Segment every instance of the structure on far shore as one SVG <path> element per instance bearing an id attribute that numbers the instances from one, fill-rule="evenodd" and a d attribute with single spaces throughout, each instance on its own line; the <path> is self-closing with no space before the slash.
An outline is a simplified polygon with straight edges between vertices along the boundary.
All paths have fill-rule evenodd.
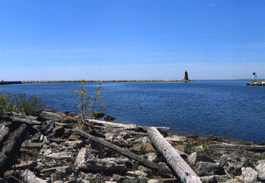
<path id="1" fill-rule="evenodd" d="M 187 81 L 189 81 L 188 77 L 188 73 L 189 72 L 185 71 L 184 79 L 182 80 Z"/>

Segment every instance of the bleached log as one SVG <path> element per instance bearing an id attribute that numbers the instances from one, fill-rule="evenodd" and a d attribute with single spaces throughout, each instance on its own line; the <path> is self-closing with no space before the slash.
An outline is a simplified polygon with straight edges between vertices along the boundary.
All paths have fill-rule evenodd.
<path id="1" fill-rule="evenodd" d="M 118 146 L 106 141 L 103 139 L 96 137 L 93 136 L 89 134 L 84 132 L 84 131 L 77 129 L 72 129 L 74 130 L 72 131 L 81 136 L 89 139 L 105 146 L 127 157 L 131 159 L 133 159 L 139 162 L 145 166 L 151 169 L 153 169 L 168 173 L 172 173 L 167 169 L 163 168 L 157 165 L 157 164 L 147 160 L 143 157 L 137 155 L 133 153 Z"/>
<path id="2" fill-rule="evenodd" d="M 48 120 L 53 120 L 58 122 L 67 123 L 71 122 L 71 121 L 70 117 L 65 117 L 60 114 L 55 113 L 51 112 L 43 111 L 39 114 L 39 118 L 41 119 Z"/>
<path id="3" fill-rule="evenodd" d="M 115 128 L 120 128 L 126 130 L 133 130 L 138 131 L 139 129 L 140 128 L 136 125 L 132 124 L 123 124 L 111 122 L 102 121 L 100 120 L 88 119 L 87 122 L 89 122 L 99 125 L 105 126 L 109 126 Z"/>
<path id="4" fill-rule="evenodd" d="M 201 183 L 200 179 L 197 175 L 190 167 L 181 157 L 177 152 L 164 138 L 155 127 L 150 127 L 147 133 L 149 138 L 153 144 L 165 158 L 167 162 L 171 167 L 180 179 L 181 182 L 186 183 Z"/>
<path id="5" fill-rule="evenodd" d="M 42 123 L 38 121 L 31 119 L 16 117 L 11 117 L 9 118 L 13 121 L 11 122 L 17 122 L 24 123 L 30 125 L 41 125 Z"/>
<path id="6" fill-rule="evenodd" d="M 103 121 L 99 120 L 91 119 L 87 119 L 87 122 L 90 122 L 94 124 L 105 126 L 109 126 L 115 128 L 119 128 L 125 130 L 139 131 L 143 131 L 145 132 L 150 128 L 147 126 L 140 126 L 133 124 L 125 124 L 110 122 Z M 169 131 L 171 129 L 168 127 L 156 127 L 159 131 L 164 133 Z"/>

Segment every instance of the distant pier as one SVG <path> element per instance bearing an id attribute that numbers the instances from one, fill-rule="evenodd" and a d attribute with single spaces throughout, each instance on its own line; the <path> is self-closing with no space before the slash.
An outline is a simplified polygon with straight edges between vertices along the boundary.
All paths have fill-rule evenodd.
<path id="1" fill-rule="evenodd" d="M 40 81 L 3 81 L 1 82 L 0 80 L 0 85 L 15 84 L 26 84 L 43 83 L 63 83 L 76 82 L 80 82 L 83 80 L 44 80 Z M 98 81 L 107 82 L 180 82 L 195 81 L 193 80 L 85 80 L 85 82 L 100 82 Z"/>

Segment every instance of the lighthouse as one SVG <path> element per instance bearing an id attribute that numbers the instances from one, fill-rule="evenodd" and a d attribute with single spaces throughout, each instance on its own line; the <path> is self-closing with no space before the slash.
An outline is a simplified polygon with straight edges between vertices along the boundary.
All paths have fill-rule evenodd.
<path id="1" fill-rule="evenodd" d="M 189 72 L 185 71 L 184 80 L 188 81 L 189 80 L 188 77 L 188 73 Z"/>

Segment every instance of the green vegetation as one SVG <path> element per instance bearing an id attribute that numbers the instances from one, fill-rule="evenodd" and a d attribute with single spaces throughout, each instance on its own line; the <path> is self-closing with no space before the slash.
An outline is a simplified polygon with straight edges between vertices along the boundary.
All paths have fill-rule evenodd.
<path id="1" fill-rule="evenodd" d="M 32 114 L 34 110 L 34 109 L 38 108 L 40 109 L 44 109 L 46 104 L 42 100 L 41 98 L 37 98 L 33 96 L 27 97 L 25 93 L 16 95 L 9 92 L 6 93 L 6 95 L 2 94 L 1 90 L 0 92 L 0 116 L 4 114 L 4 113 L 8 113 L 13 112 L 11 111 L 18 112 L 24 114 Z"/>
<path id="2" fill-rule="evenodd" d="M 80 108 L 80 111 L 82 115 L 82 121 L 85 122 L 87 115 L 90 115 L 92 119 L 97 113 L 96 109 L 95 111 L 95 106 L 99 103 L 102 111 L 103 109 L 104 111 L 105 107 L 100 99 L 103 98 L 100 96 L 101 92 L 101 86 L 98 86 L 103 82 L 99 81 L 99 85 L 96 85 L 97 90 L 95 93 L 95 95 L 90 96 L 86 96 L 86 94 L 88 90 L 84 87 L 85 81 L 86 80 L 82 80 L 81 83 L 81 90 L 74 90 L 74 94 L 80 102 L 77 108 Z"/>
<path id="3" fill-rule="evenodd" d="M 184 152 L 190 154 L 194 151 L 196 147 L 200 145 L 200 143 L 196 142 L 192 143 L 189 143 L 185 144 L 184 148 Z"/>

